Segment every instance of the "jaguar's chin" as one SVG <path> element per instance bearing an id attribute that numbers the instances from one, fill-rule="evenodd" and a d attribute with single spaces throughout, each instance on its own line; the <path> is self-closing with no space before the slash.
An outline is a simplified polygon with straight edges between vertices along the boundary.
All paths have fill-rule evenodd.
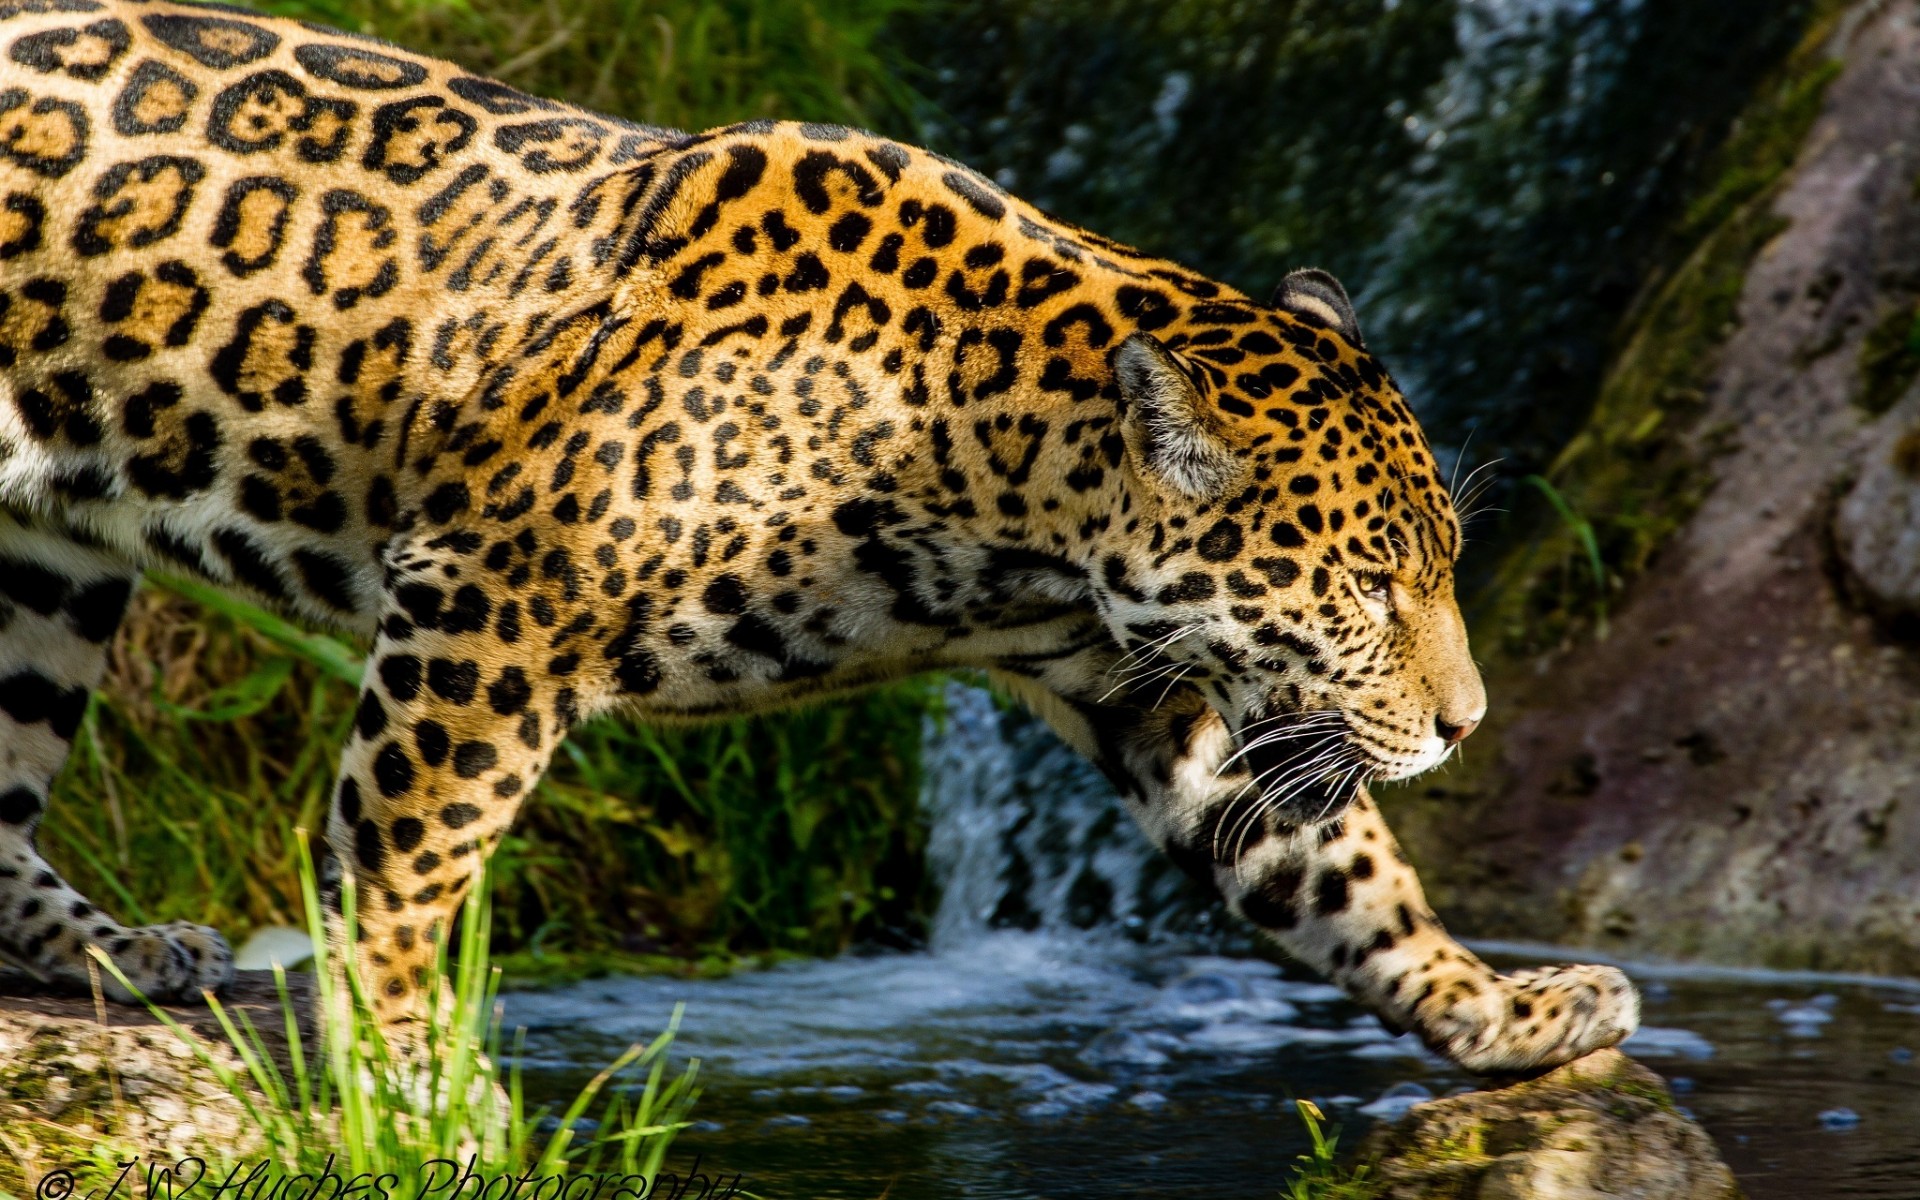
<path id="1" fill-rule="evenodd" d="M 1411 752 L 1385 755 L 1375 747 L 1363 747 L 1362 752 L 1373 764 L 1371 777 L 1388 783 L 1410 779 L 1435 769 L 1451 757 L 1454 749 L 1435 738 L 1434 745 Z"/>

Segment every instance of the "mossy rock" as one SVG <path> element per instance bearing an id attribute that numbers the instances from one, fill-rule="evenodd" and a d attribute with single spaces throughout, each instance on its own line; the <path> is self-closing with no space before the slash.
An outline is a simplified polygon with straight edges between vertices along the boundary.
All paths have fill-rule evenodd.
<path id="1" fill-rule="evenodd" d="M 247 1155 L 261 1140 L 255 1118 L 197 1050 L 142 1007 L 97 1002 L 93 997 L 49 995 L 18 975 L 0 971 L 0 1195 L 31 1195 L 49 1171 L 72 1170 L 81 1189 L 113 1180 L 117 1162 L 176 1163 L 189 1156 L 209 1159 Z M 229 1018 L 251 1022 L 271 1055 L 285 1064 L 284 1010 L 270 974 L 243 971 L 222 1001 Z M 214 1062 L 244 1078 L 246 1069 L 206 1006 L 168 1007 L 168 1016 L 193 1032 Z M 289 979 L 295 1010 L 305 1012 L 310 1002 L 303 978 Z"/>
<path id="2" fill-rule="evenodd" d="M 1380 1200 L 1599 1200 L 1630 1195 L 1641 1200 L 1740 1200 L 1742 1193 L 1706 1132 L 1677 1109 L 1661 1077 L 1611 1048 L 1589 1056 L 1540 1077 L 1420 1104 L 1395 1124 L 1374 1130 L 1360 1146 L 1360 1158 L 1375 1161 Z"/>

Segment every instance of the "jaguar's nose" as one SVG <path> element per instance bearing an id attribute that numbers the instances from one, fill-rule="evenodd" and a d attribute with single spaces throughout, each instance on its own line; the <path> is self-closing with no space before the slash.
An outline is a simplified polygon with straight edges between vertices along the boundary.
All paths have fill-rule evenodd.
<path id="1" fill-rule="evenodd" d="M 1479 721 L 1469 720 L 1461 724 L 1450 723 L 1442 717 L 1436 716 L 1435 721 L 1436 733 L 1447 745 L 1457 745 L 1467 737 L 1477 728 Z"/>

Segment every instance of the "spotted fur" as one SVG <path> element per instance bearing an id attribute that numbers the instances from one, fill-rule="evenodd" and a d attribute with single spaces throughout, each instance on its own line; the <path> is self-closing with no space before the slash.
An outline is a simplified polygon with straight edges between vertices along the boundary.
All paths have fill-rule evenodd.
<path id="1" fill-rule="evenodd" d="M 128 930 L 78 895 L 34 852 L 33 831 L 140 570 L 183 571 L 374 643 L 327 830 L 360 902 L 360 959 L 390 1020 L 417 1016 L 420 977 L 461 893 L 574 723 L 616 706 L 655 722 L 765 711 L 923 670 L 989 670 L 1110 775 L 1146 830 L 1235 910 L 1395 1024 L 1480 1071 L 1547 1066 L 1621 1039 L 1637 1019 L 1634 995 L 1617 972 L 1584 966 L 1501 978 L 1444 934 L 1363 786 L 1431 768 L 1480 717 L 1485 702 L 1451 590 L 1460 532 L 1427 443 L 1331 277 L 1298 272 L 1265 302 L 1041 214 L 957 162 L 838 126 L 758 122 L 689 135 L 585 113 L 368 39 L 230 10 L 116 0 L 0 0 L 0 951 L 51 980 L 83 979 L 86 946 L 100 946 L 150 995 L 187 995 L 228 978 L 225 944 L 199 926 Z"/>

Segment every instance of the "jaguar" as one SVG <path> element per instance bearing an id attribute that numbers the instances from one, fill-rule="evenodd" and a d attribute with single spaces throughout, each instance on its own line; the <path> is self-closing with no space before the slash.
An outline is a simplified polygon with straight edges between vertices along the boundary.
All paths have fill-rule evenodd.
<path id="1" fill-rule="evenodd" d="M 1106 773 L 1149 838 L 1279 948 L 1463 1067 L 1482 1073 L 1539 1070 L 1620 1041 L 1636 1027 L 1639 1000 L 1618 970 L 1580 965 L 1498 973 L 1446 933 L 1367 789 L 1440 764 L 1486 711 L 1452 581 L 1462 532 L 1431 447 L 1333 277 L 1312 268 L 1289 274 L 1265 300 L 1049 216 L 944 156 L 835 125 L 761 120 L 690 134 L 589 113 L 363 36 L 234 9 L 143 0 L 0 0 L 0 955 L 48 983 L 75 985 L 100 952 L 146 997 L 189 999 L 229 981 L 232 955 L 217 932 L 188 923 L 128 928 L 69 885 L 35 848 L 48 797 L 143 570 L 164 568 L 366 640 L 367 665 L 325 832 L 360 925 L 350 950 L 395 1038 L 418 1037 L 433 957 L 481 864 L 573 725 L 611 709 L 651 722 L 699 721 L 817 702 L 918 671 L 983 670 Z"/>

